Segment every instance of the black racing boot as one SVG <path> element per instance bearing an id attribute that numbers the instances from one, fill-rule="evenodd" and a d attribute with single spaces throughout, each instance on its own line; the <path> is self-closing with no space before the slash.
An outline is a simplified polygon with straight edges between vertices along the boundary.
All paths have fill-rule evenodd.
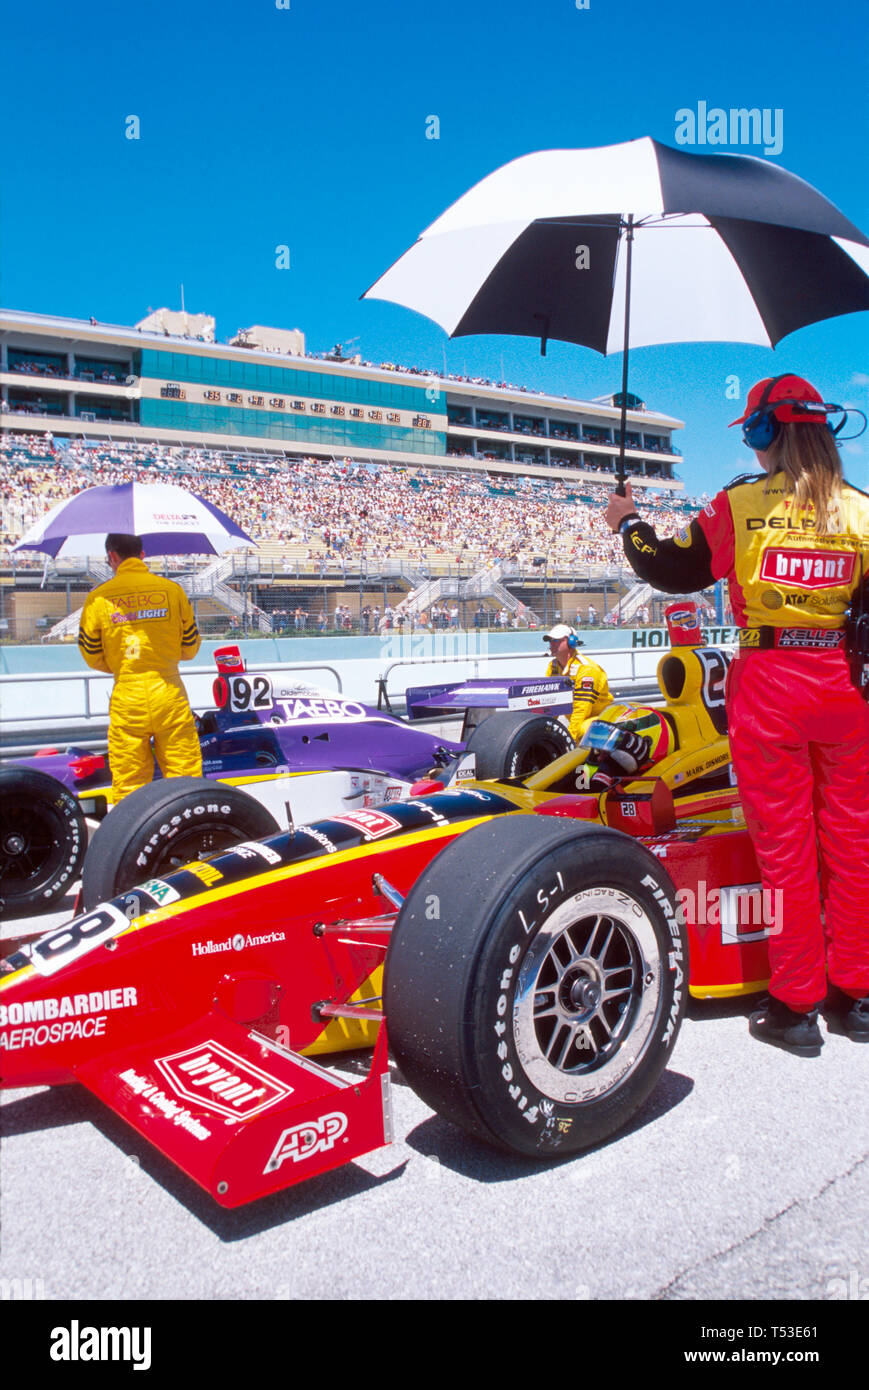
<path id="1" fill-rule="evenodd" d="M 818 1008 L 805 1013 L 797 1012 L 773 996 L 769 996 L 762 1000 L 760 1009 L 750 1014 L 749 1029 L 752 1036 L 800 1056 L 815 1057 L 820 1055 L 823 1040 L 818 1024 Z"/>
<path id="2" fill-rule="evenodd" d="M 842 1034 L 857 1042 L 869 1043 L 869 995 L 859 999 L 855 999 L 830 982 L 823 1010 L 828 1032 L 836 1034 Z"/>

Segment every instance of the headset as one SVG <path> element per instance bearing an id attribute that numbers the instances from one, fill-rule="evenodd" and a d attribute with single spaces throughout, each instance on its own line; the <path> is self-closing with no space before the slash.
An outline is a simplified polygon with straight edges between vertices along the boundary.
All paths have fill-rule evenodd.
<path id="1" fill-rule="evenodd" d="M 769 448 L 781 431 L 781 422 L 775 417 L 775 411 L 782 405 L 797 405 L 806 413 L 818 416 L 817 423 L 824 423 L 835 439 L 844 426 L 848 411 L 838 404 L 807 401 L 797 398 L 785 398 L 769 404 L 769 398 L 773 387 L 791 373 L 784 373 L 770 380 L 765 388 L 757 407 L 742 423 L 743 441 L 747 447 L 763 452 Z M 842 413 L 842 420 L 834 427 L 825 417 L 832 413 Z M 860 434 L 866 427 L 866 418 L 864 414 L 864 424 Z M 799 423 L 810 423 L 813 421 L 800 421 Z"/>
<path id="2" fill-rule="evenodd" d="M 566 638 L 569 650 L 574 650 L 586 644 L 580 639 L 573 629 Z M 547 641 L 550 639 L 546 638 L 544 639 Z"/>

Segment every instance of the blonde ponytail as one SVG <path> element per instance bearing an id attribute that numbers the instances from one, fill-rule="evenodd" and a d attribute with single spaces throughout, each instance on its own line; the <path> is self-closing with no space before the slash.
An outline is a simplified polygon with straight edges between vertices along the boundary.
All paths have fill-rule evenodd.
<path id="1" fill-rule="evenodd" d="M 842 529 L 842 520 L 839 507 L 843 477 L 840 457 L 832 435 L 825 425 L 810 423 L 786 423 L 781 425 L 777 436 L 766 452 L 770 476 L 780 471 L 784 473 L 786 490 L 792 494 L 797 507 L 813 509 L 818 533 L 836 533 Z"/>

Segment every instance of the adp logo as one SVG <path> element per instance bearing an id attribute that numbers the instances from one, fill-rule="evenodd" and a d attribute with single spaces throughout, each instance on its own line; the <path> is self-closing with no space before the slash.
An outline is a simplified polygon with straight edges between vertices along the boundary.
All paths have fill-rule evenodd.
<path id="1" fill-rule="evenodd" d="M 312 1121 L 296 1125 L 283 1131 L 263 1171 L 267 1174 L 275 1171 L 289 1158 L 295 1163 L 309 1158 L 315 1154 L 328 1152 L 347 1129 L 347 1116 L 341 1112 L 330 1112 Z"/>

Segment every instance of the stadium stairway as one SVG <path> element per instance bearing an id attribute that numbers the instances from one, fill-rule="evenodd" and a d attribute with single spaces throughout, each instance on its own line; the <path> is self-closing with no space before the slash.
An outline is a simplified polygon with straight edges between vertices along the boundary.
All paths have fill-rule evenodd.
<path id="1" fill-rule="evenodd" d="M 426 610 L 434 603 L 442 599 L 451 598 L 461 601 L 492 599 L 515 615 L 521 610 L 523 621 L 534 624 L 539 624 L 539 616 L 523 604 L 501 583 L 501 569 L 496 566 L 488 566 L 467 579 L 449 578 L 427 580 L 413 590 L 395 609 L 396 616 L 410 617 Z"/>
<path id="2" fill-rule="evenodd" d="M 239 618 L 244 618 L 246 612 L 248 622 L 254 622 L 262 633 L 272 633 L 272 623 L 269 615 L 222 581 L 232 570 L 232 556 L 220 557 L 196 575 L 179 577 L 177 581 L 191 599 L 207 599 L 217 604 L 219 608 Z M 77 635 L 81 612 L 80 607 L 53 625 L 43 636 L 42 642 L 71 639 Z M 100 582 L 110 577 L 109 567 L 89 562 L 89 569 Z"/>

